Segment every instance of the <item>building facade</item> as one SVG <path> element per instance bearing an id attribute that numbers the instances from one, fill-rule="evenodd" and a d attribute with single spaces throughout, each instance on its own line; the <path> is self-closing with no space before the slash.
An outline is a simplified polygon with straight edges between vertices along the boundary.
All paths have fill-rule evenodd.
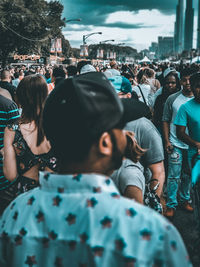
<path id="1" fill-rule="evenodd" d="M 178 4 L 176 8 L 176 19 L 174 33 L 174 51 L 177 53 L 181 53 L 183 51 L 184 47 L 184 0 L 179 0 Z"/>
<path id="2" fill-rule="evenodd" d="M 197 33 L 197 49 L 200 49 L 200 0 L 198 0 L 198 18 Z"/>
<path id="3" fill-rule="evenodd" d="M 193 35 L 194 17 L 194 8 L 192 6 L 192 0 L 185 0 L 187 1 L 186 3 L 185 20 L 184 40 L 184 50 L 190 51 L 193 47 Z"/>
<path id="4" fill-rule="evenodd" d="M 160 58 L 164 58 L 168 57 L 173 54 L 174 42 L 174 37 L 163 37 L 159 36 L 158 39 L 158 57 Z"/>

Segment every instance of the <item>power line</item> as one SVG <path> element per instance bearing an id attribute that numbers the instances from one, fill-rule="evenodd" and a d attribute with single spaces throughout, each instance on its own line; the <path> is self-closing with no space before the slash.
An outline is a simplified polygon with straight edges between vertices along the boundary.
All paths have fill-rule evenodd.
<path id="1" fill-rule="evenodd" d="M 33 42 L 41 42 L 46 41 L 49 37 L 48 36 L 42 39 L 34 39 L 28 38 L 24 36 L 22 36 L 22 35 L 18 33 L 14 30 L 8 26 L 6 26 L 0 19 L 0 21 L 2 25 L 5 29 L 9 30 L 18 36 L 26 40 Z"/>

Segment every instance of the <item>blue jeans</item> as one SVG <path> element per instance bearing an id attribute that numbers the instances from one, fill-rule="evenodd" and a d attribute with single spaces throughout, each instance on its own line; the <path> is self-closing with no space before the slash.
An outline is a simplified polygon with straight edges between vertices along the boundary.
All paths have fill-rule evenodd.
<path id="1" fill-rule="evenodd" d="M 170 208 L 174 208 L 179 205 L 178 204 L 177 199 L 178 188 L 179 186 L 179 190 L 180 202 L 184 202 L 189 200 L 190 198 L 190 189 L 191 181 L 187 157 L 187 150 L 185 149 L 181 149 L 177 147 L 174 146 L 172 153 L 168 155 L 168 169 L 167 190 L 167 202 L 166 206 Z"/>
<path id="2" fill-rule="evenodd" d="M 192 160 L 193 156 L 197 153 L 197 149 L 195 148 L 189 148 L 188 153 L 188 160 L 189 166 L 191 171 L 193 166 L 192 165 Z M 200 155 L 199 154 L 196 158 L 196 160 L 199 160 L 200 159 Z"/>

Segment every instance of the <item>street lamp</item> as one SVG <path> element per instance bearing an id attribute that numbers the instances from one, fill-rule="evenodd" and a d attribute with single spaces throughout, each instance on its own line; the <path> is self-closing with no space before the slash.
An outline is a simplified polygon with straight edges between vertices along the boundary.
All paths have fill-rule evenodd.
<path id="1" fill-rule="evenodd" d="M 116 41 L 112 39 L 110 40 L 101 41 L 99 44 L 103 44 L 107 42 L 112 42 Z"/>
<path id="2" fill-rule="evenodd" d="M 67 21 L 65 17 L 64 19 L 65 23 L 67 23 L 73 21 L 81 21 L 81 18 L 73 19 L 68 19 Z"/>
<path id="3" fill-rule="evenodd" d="M 102 34 L 102 32 L 93 32 L 95 33 L 86 34 L 88 35 L 83 35 L 83 45 L 86 45 L 86 39 L 92 35 L 97 34 Z"/>
<path id="4" fill-rule="evenodd" d="M 115 46 L 125 45 L 125 43 L 118 43 L 114 45 L 117 45 Z"/>

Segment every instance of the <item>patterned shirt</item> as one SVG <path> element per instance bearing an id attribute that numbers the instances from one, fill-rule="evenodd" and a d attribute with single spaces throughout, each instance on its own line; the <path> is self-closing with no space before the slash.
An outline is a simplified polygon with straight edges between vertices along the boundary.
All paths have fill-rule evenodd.
<path id="1" fill-rule="evenodd" d="M 9 124 L 16 122 L 16 120 L 20 117 L 19 112 L 19 111 L 16 104 L 14 102 L 7 98 L 1 95 L 0 96 L 0 149 L 4 148 L 3 147 L 4 131 L 6 126 Z M 8 187 L 11 183 L 4 177 L 3 170 L 3 165 L 2 156 L 0 153 L 0 190 L 2 190 Z"/>
<path id="2" fill-rule="evenodd" d="M 31 266 L 35 267 L 68 266 L 72 267 L 87 266 L 99 266 L 103 267 L 118 266 L 178 266 L 191 266 L 184 244 L 177 230 L 164 218 L 152 210 L 131 200 L 121 197 L 112 180 L 102 175 L 92 174 L 64 175 L 40 173 L 40 187 L 34 189 L 17 197 L 5 211 L 0 221 L 0 267 L 11 266 Z"/>

